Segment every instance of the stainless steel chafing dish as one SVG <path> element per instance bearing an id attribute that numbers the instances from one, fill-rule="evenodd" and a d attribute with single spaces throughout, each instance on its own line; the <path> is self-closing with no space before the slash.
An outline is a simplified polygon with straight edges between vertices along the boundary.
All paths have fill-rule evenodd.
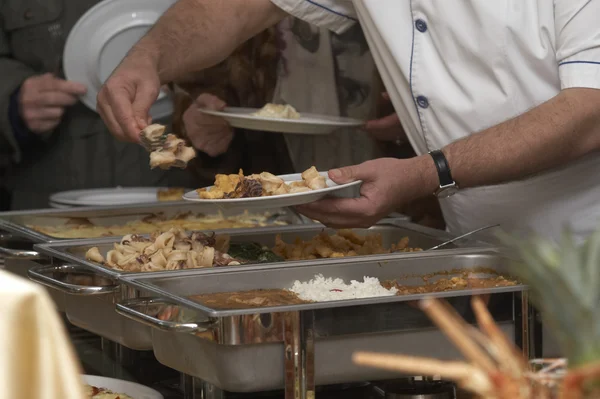
<path id="1" fill-rule="evenodd" d="M 35 243 L 45 243 L 66 240 L 61 238 L 53 237 L 39 232 L 27 226 L 56 226 L 65 224 L 69 219 L 80 218 L 88 219 L 94 224 L 100 226 L 107 226 L 122 225 L 132 221 L 141 220 L 145 217 L 161 213 L 168 218 L 187 212 L 209 214 L 218 214 L 220 208 L 203 206 L 200 210 L 196 204 L 183 204 L 179 202 L 166 202 L 158 205 L 133 205 L 125 207 L 119 206 L 76 208 L 67 210 L 57 209 L 51 209 L 16 212 L 6 212 L 0 213 L 0 230 L 25 238 Z M 272 221 L 278 221 L 293 225 L 310 223 L 310 221 L 290 209 L 276 209 L 269 212 L 275 216 Z M 223 211 L 223 216 L 233 216 L 243 214 L 242 210 L 234 210 L 227 212 Z M 83 239 L 89 237 L 77 237 Z"/>
<path id="2" fill-rule="evenodd" d="M 307 281 L 319 273 L 327 277 L 361 280 L 363 276 L 377 277 L 381 280 L 403 278 L 403 284 L 423 284 L 422 279 L 415 276 L 443 271 L 484 267 L 502 274 L 507 273 L 505 262 L 496 252 L 466 255 L 440 253 L 425 257 L 413 253 L 393 260 L 365 260 L 345 263 L 323 264 L 305 263 L 290 267 L 251 266 L 215 273 L 210 270 L 196 270 L 174 275 L 155 273 L 122 276 L 122 283 L 139 291 L 147 297 L 125 300 L 116 305 L 119 313 L 152 327 L 152 343 L 156 357 L 161 363 L 227 391 L 238 392 L 254 392 L 285 388 L 287 397 L 312 397 L 315 385 L 375 380 L 395 377 L 388 372 L 356 366 L 351 362 L 351 354 L 357 350 L 395 352 L 448 359 L 459 356 L 445 338 L 411 302 L 426 296 L 414 295 L 315 303 L 264 308 L 220 310 L 210 308 L 187 298 L 192 295 L 274 288 L 289 288 L 295 280 Z M 527 311 L 525 285 L 507 287 L 464 290 L 430 294 L 425 295 L 445 298 L 468 320 L 472 320 L 469 309 L 469 297 L 473 295 L 489 295 L 489 309 L 506 334 L 527 350 L 528 317 L 523 317 L 523 310 Z M 166 306 L 180 307 L 179 315 L 171 320 L 160 320 L 155 316 Z"/>
<path id="3" fill-rule="evenodd" d="M 66 294 L 65 310 L 70 323 L 119 343 L 129 348 L 138 350 L 151 349 L 150 330 L 147 326 L 134 323 L 114 312 L 113 304 L 125 298 L 131 298 L 137 295 L 134 290 L 129 290 L 119 286 L 120 278 L 131 273 L 111 269 L 85 259 L 85 254 L 89 248 L 96 246 L 102 253 L 111 248 L 116 238 L 67 241 L 36 245 L 35 249 L 41 253 L 54 259 L 54 266 L 38 267 L 29 270 L 29 278 Z M 406 222 L 387 220 L 385 224 L 376 226 L 370 229 L 355 229 L 358 234 L 382 233 L 384 244 L 388 245 L 406 236 L 410 236 L 411 245 L 427 247 L 438 244 L 450 237 L 447 233 L 419 226 Z M 227 230 L 233 242 L 257 241 L 267 245 L 274 245 L 276 234 L 281 234 L 284 239 L 291 241 L 297 237 L 307 239 L 322 231 L 323 227 L 319 225 L 306 225 L 274 228 Z M 76 271 L 82 272 L 86 270 L 113 281 L 112 288 L 70 284 L 64 286 L 65 269 L 60 269 L 65 261 L 69 267 L 66 271 L 67 275 Z M 385 259 L 403 258 L 411 253 L 398 253 L 378 256 L 326 259 L 311 261 L 288 262 L 267 264 L 264 268 L 291 267 L 304 264 L 353 264 L 362 258 Z M 440 253 L 452 253 L 456 251 L 470 252 L 489 250 L 484 246 L 478 247 L 479 243 L 467 240 L 458 243 L 465 246 L 453 249 L 439 250 Z M 210 268 L 209 273 L 219 273 L 247 267 L 247 266 Z M 185 275 L 185 271 L 167 271 L 159 273 L 171 276 Z M 428 256 L 424 251 L 417 256 Z"/>

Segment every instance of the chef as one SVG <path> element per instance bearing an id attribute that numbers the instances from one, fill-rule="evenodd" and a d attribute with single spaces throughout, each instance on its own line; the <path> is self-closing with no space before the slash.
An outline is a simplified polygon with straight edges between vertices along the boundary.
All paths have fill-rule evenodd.
<path id="1" fill-rule="evenodd" d="M 407 136 L 419 156 L 407 160 L 380 159 L 347 168 L 330 171 L 330 177 L 338 183 L 363 180 L 360 199 L 330 199 L 301 207 L 303 213 L 336 227 L 369 225 L 406 202 L 433 194 L 440 198 L 449 231 L 458 234 L 483 225 L 500 222 L 507 228 L 532 228 L 555 237 L 567 223 L 580 238 L 586 235 L 597 225 L 600 209 L 600 157 L 595 153 L 600 147 L 600 25 L 595 21 L 600 12 L 600 1 L 590 0 L 467 1 L 399 0 L 231 0 L 225 3 L 205 0 L 181 0 L 136 47 L 99 93 L 99 110 L 112 131 L 119 137 L 137 141 L 137 131 L 148 123 L 147 112 L 161 85 L 188 71 L 212 65 L 227 56 L 237 44 L 282 19 L 287 13 L 339 33 L 358 23 L 362 25 L 378 67 Z"/>

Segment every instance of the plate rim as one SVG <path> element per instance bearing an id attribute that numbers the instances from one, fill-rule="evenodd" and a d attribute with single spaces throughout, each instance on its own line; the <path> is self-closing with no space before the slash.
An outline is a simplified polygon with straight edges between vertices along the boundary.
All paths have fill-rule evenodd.
<path id="1" fill-rule="evenodd" d="M 121 379 L 97 375 L 85 374 L 81 374 L 80 376 L 84 383 L 90 385 L 94 386 L 93 380 L 97 379 L 101 381 L 103 380 L 107 380 L 111 382 L 125 383 L 140 390 L 147 391 L 141 394 L 147 395 L 151 395 L 158 399 L 164 399 L 164 397 L 161 393 L 154 389 L 145 385 L 141 384 L 137 382 L 129 381 Z M 115 388 L 100 386 L 96 387 L 114 390 Z M 123 392 L 114 392 L 125 394 L 132 396 L 130 394 Z"/>
<path id="2" fill-rule="evenodd" d="M 65 79 L 70 80 L 69 75 L 73 76 L 73 64 L 69 64 L 68 59 L 78 60 L 82 57 L 70 57 L 71 52 L 70 49 L 74 46 L 73 42 L 77 36 L 77 31 L 82 29 L 82 25 L 85 25 L 92 15 L 103 9 L 112 7 L 113 3 L 118 4 L 120 9 L 125 8 L 129 5 L 134 5 L 142 4 L 148 10 L 153 10 L 147 6 L 152 3 L 151 1 L 133 0 L 103 0 L 91 7 L 84 13 L 79 18 L 69 32 L 65 41 L 64 48 L 62 55 L 63 63 L 63 70 Z M 155 115 L 152 115 L 154 119 L 161 119 L 169 116 L 173 110 L 173 101 L 167 93 L 162 99 L 155 101 L 151 108 L 155 110 Z M 84 95 L 79 97 L 79 101 L 92 111 L 97 113 L 96 109 L 97 101 L 95 96 Z M 156 0 L 157 3 L 164 3 L 168 5 L 167 9 L 177 2 L 177 0 Z M 88 93 L 92 92 L 96 93 L 98 92 L 92 83 L 88 89 Z M 86 66 L 87 60 L 81 61 L 83 66 L 82 70 L 87 70 Z M 107 42 L 106 40 L 101 47 L 104 48 Z M 76 55 L 76 50 L 74 47 L 72 53 Z M 101 54 L 97 54 L 95 58 L 99 59 Z M 158 12 L 159 18 L 164 13 Z M 87 71 L 83 74 L 88 77 Z M 70 69 L 68 65 L 72 65 Z"/>
<path id="3" fill-rule="evenodd" d="M 349 127 L 362 126 L 368 121 L 355 118 L 322 114 L 306 113 L 300 113 L 300 115 L 308 115 L 316 118 L 312 121 L 308 121 L 300 119 L 270 118 L 264 117 L 260 117 L 249 115 L 250 112 L 257 112 L 262 108 L 240 107 L 227 107 L 222 111 L 217 111 L 204 108 L 198 108 L 199 111 L 208 115 L 219 116 L 225 118 L 233 118 L 266 122 L 270 122 L 287 123 L 301 125 L 311 125 L 328 126 Z M 223 111 L 229 109 L 234 109 L 248 111 L 248 114 L 233 113 L 223 112 Z M 325 119 L 318 120 L 318 117 L 325 117 L 342 119 L 345 121 L 339 121 L 337 122 Z"/>
<path id="4" fill-rule="evenodd" d="M 101 205 L 89 205 L 89 203 L 83 203 L 79 201 L 71 199 L 61 199 L 60 196 L 69 193 L 75 194 L 76 193 L 90 192 L 115 191 L 119 190 L 122 191 L 129 192 L 137 190 L 147 190 L 148 194 L 149 193 L 154 190 L 157 194 L 160 189 L 167 189 L 167 187 L 144 187 L 140 186 L 140 187 L 101 188 L 83 189 L 67 190 L 58 192 L 51 194 L 48 201 L 53 202 L 59 205 L 87 206 L 103 206 Z M 160 202 L 157 199 L 156 202 Z"/>

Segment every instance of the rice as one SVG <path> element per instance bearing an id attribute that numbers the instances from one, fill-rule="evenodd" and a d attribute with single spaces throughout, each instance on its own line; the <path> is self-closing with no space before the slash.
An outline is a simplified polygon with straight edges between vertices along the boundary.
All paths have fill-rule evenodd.
<path id="1" fill-rule="evenodd" d="M 319 302 L 341 300 L 367 298 L 377 297 L 394 296 L 397 292 L 396 288 L 387 289 L 382 286 L 378 278 L 363 276 L 363 282 L 352 280 L 349 285 L 339 278 L 326 278 L 321 274 L 317 274 L 314 278 L 307 282 L 295 281 L 290 291 L 296 293 L 301 300 Z"/>

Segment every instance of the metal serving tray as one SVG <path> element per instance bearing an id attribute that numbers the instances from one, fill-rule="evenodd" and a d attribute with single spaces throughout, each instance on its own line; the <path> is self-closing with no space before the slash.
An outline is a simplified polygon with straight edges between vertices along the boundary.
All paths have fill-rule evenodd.
<path id="1" fill-rule="evenodd" d="M 27 271 L 30 279 L 64 293 L 65 299 L 65 311 L 70 322 L 77 326 L 121 344 L 131 349 L 144 350 L 151 349 L 150 330 L 147 326 L 134 323 L 114 312 L 114 303 L 124 298 L 136 297 L 136 293 L 118 288 L 119 278 L 129 274 L 140 274 L 114 270 L 85 259 L 85 254 L 89 248 L 97 246 L 102 254 L 111 249 L 116 237 L 99 239 L 75 240 L 35 245 L 35 249 L 44 255 L 50 256 L 59 268 L 40 267 Z M 435 245 L 446 238 L 446 233 L 395 220 L 388 220 L 389 225 L 376 226 L 370 229 L 356 229 L 357 233 L 364 234 L 375 232 L 381 233 L 384 239 L 384 244 L 389 245 L 408 235 L 415 245 Z M 257 241 L 267 245 L 274 245 L 276 234 L 281 234 L 285 239 L 291 242 L 297 237 L 308 239 L 321 232 L 324 226 L 314 225 L 290 226 L 274 228 L 224 230 L 220 232 L 230 234 L 233 242 Z M 92 271 L 99 276 L 113 280 L 115 287 L 112 291 L 98 287 L 82 286 L 76 289 L 74 284 L 66 286 L 60 282 L 63 274 L 62 264 L 57 261 L 65 261 L 71 271 Z M 270 264 L 265 267 L 292 267 L 297 264 L 336 263 L 348 264 L 366 256 L 349 258 L 277 263 Z M 373 258 L 384 259 L 401 257 L 410 253 L 400 253 L 374 256 Z M 240 266 L 230 267 L 210 268 L 209 273 L 218 273 L 233 269 L 239 269 Z M 159 273 L 174 275 L 185 271 L 165 271 Z"/>
<path id="2" fill-rule="evenodd" d="M 100 253 L 105 254 L 113 248 L 113 244 L 119 240 L 114 237 L 74 240 L 43 244 L 37 244 L 34 248 L 41 254 L 65 261 L 75 265 L 80 265 L 91 269 L 106 277 L 115 278 L 129 274 L 138 274 L 135 272 L 127 272 L 115 270 L 85 259 L 86 252 L 93 247 L 98 247 Z M 430 248 L 454 237 L 444 231 L 427 228 L 408 222 L 390 219 L 368 229 L 351 229 L 358 234 L 363 235 L 378 233 L 382 235 L 383 245 L 388 247 L 397 242 L 404 237 L 409 237 L 409 243 L 410 247 Z M 268 247 L 274 247 L 277 234 L 287 243 L 293 243 L 295 239 L 309 240 L 324 230 L 332 234 L 336 231 L 317 224 L 304 225 L 277 227 L 266 227 L 259 229 L 246 229 L 216 230 L 216 234 L 228 234 L 233 242 L 255 242 Z M 487 244 L 466 238 L 436 251 L 450 252 L 480 250 L 488 250 L 492 248 Z M 410 254 L 400 252 L 395 254 L 362 256 L 301 261 L 285 262 L 287 264 L 306 263 L 341 262 L 345 263 L 371 257 L 395 257 Z M 181 271 L 166 271 L 161 273 L 173 274 Z M 230 269 L 221 266 L 218 271 Z M 426 252 L 418 252 L 424 257 Z M 268 266 L 279 265 L 274 262 Z M 236 269 L 241 266 L 231 267 Z"/>
<path id="3" fill-rule="evenodd" d="M 160 362 L 172 368 L 210 383 L 223 390 L 235 392 L 254 392 L 285 388 L 287 392 L 294 389 L 315 390 L 313 386 L 391 378 L 392 374 L 374 369 L 360 367 L 352 363 L 351 356 L 355 350 L 394 352 L 447 359 L 457 357 L 457 353 L 444 337 L 411 302 L 429 296 L 445 298 L 467 319 L 472 319 L 469 309 L 469 297 L 473 295 L 489 295 L 489 306 L 493 315 L 511 339 L 521 340 L 527 326 L 519 319 L 520 293 L 527 288 L 522 285 L 510 287 L 465 290 L 431 294 L 373 298 L 249 309 L 218 310 L 210 308 L 189 299 L 190 295 L 272 288 L 289 288 L 295 280 L 307 281 L 319 273 L 327 277 L 362 280 L 364 275 L 383 279 L 401 279 L 406 284 L 423 284 L 422 275 L 436 272 L 480 268 L 507 274 L 506 261 L 496 253 L 464 254 L 440 254 L 424 257 L 415 253 L 385 261 L 366 260 L 333 264 L 300 264 L 295 267 L 281 267 L 249 266 L 219 273 L 202 270 L 189 271 L 175 275 L 152 273 L 122 276 L 121 282 L 154 299 L 138 298 L 117 304 L 117 312 L 153 327 L 152 339 L 155 355 Z M 154 316 L 165 306 L 181 307 L 179 316 L 173 320 L 160 320 Z"/>
<path id="4" fill-rule="evenodd" d="M 59 241 L 65 241 L 65 239 L 53 237 L 39 232 L 26 226 L 30 225 L 55 226 L 65 224 L 68 219 L 75 218 L 86 218 L 96 225 L 107 226 L 120 225 L 142 219 L 153 214 L 162 213 L 167 217 L 172 217 L 178 214 L 188 212 L 210 214 L 216 214 L 220 211 L 218 207 L 204 207 L 199 208 L 197 204 L 183 204 L 179 202 L 165 202 L 158 205 L 140 204 L 142 205 L 98 207 L 74 208 L 66 210 L 60 209 L 50 209 L 0 213 L 0 231 L 5 231 L 28 239 L 36 243 L 43 243 Z M 281 215 L 277 220 L 293 225 L 312 223 L 308 220 L 290 209 L 275 209 L 269 213 Z M 243 213 L 242 209 L 222 212 L 225 216 L 233 216 Z"/>

